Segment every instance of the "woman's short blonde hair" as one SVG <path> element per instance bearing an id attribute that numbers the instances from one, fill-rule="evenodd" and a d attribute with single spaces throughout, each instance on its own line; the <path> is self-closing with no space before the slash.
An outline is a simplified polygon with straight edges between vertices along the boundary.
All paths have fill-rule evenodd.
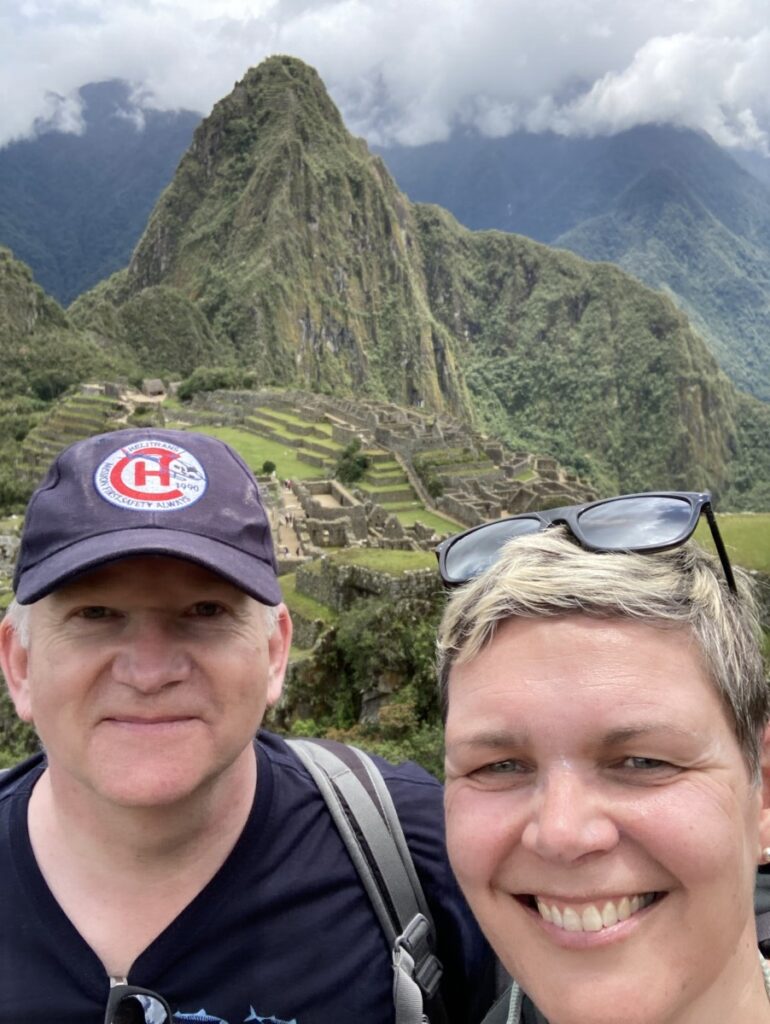
<path id="1" fill-rule="evenodd" d="M 542 618 L 575 613 L 601 618 L 629 618 L 664 628 L 688 628 L 698 643 L 705 667 L 727 711 L 750 771 L 758 778 L 761 734 L 770 717 L 770 702 L 760 644 L 761 633 L 751 580 L 744 572 L 736 570 L 737 595 L 729 592 L 720 563 L 692 541 L 669 551 L 653 554 L 593 553 L 578 546 L 562 526 L 509 541 L 492 567 L 452 593 L 440 625 L 437 648 L 439 685 L 445 715 L 448 704 L 448 682 L 452 665 L 472 660 L 492 639 L 499 624 L 511 618 Z"/>

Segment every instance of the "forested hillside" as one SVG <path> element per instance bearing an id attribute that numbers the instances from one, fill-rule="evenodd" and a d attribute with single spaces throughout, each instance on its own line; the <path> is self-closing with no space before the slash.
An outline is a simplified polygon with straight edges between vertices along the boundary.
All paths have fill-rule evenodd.
<path id="1" fill-rule="evenodd" d="M 315 71 L 293 58 L 272 58 L 250 72 L 199 127 L 173 181 L 160 200 L 127 268 L 73 304 L 72 320 L 113 344 L 128 344 L 127 313 L 147 371 L 169 373 L 206 340 L 205 322 L 222 356 L 255 373 L 260 384 L 293 384 L 327 392 L 360 393 L 463 415 L 515 442 L 535 443 L 590 476 L 602 488 L 622 490 L 645 486 L 710 486 L 727 495 L 735 472 L 762 487 L 761 466 L 770 440 L 748 453 L 740 448 L 742 403 L 702 342 L 671 303 L 610 266 L 593 264 L 513 235 L 470 232 L 441 210 L 413 205 L 399 192 L 381 161 L 348 133 Z M 185 323 L 192 351 L 182 353 L 164 326 L 174 320 Z M 758 403 L 751 415 L 762 423 L 767 409 Z M 751 484 L 741 501 L 753 501 Z"/>
<path id="2" fill-rule="evenodd" d="M 427 146 L 395 147 L 380 151 L 399 184 L 412 200 L 436 202 L 452 211 L 463 224 L 475 229 L 495 228 L 524 234 L 595 260 L 611 260 L 647 284 L 670 294 L 704 336 L 721 365 L 742 388 L 766 400 L 770 399 L 770 193 L 766 178 L 766 161 L 743 159 L 760 177 L 754 177 L 704 135 L 670 126 L 646 125 L 609 137 L 577 138 L 519 133 L 498 140 L 465 135 Z"/>
<path id="3" fill-rule="evenodd" d="M 15 255 L 32 267 L 35 277 L 47 292 L 64 305 L 102 278 L 124 266 L 162 189 L 168 184 L 200 118 L 191 111 L 160 112 L 141 106 L 125 82 L 111 81 L 85 85 L 81 90 L 83 132 L 75 135 L 41 123 L 35 138 L 13 142 L 0 150 L 0 243 L 12 249 Z"/>

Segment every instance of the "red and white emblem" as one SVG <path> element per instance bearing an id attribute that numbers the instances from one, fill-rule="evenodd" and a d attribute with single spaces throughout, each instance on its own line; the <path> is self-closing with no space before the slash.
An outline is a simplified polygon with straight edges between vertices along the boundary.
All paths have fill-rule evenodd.
<path id="1" fill-rule="evenodd" d="M 199 461 L 188 451 L 165 440 L 149 439 L 130 444 L 115 451 L 102 461 L 95 473 L 94 484 L 99 495 L 112 504 L 125 509 L 167 511 L 186 507 L 197 501 L 207 490 L 207 477 Z"/>

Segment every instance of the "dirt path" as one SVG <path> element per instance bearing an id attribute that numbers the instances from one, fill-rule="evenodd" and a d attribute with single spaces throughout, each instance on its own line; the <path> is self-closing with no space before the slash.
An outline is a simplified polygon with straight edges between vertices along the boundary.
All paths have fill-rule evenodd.
<path id="1" fill-rule="evenodd" d="M 279 555 L 298 555 L 302 554 L 300 539 L 293 524 L 297 521 L 304 518 L 304 513 L 298 500 L 292 491 L 282 486 L 280 492 L 281 504 L 276 511 L 277 522 L 272 525 Z"/>

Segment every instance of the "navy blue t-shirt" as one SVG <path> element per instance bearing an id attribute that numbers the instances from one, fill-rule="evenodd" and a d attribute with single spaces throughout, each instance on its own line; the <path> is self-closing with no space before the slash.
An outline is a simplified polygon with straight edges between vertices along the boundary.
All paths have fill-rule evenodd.
<path id="1" fill-rule="evenodd" d="M 215 877 L 133 964 L 127 981 L 158 991 L 170 1003 L 175 1019 L 240 1024 L 247 1021 L 294 1024 L 393 1024 L 391 951 L 315 783 L 281 738 L 262 732 L 257 743 L 258 775 L 257 796 L 241 837 Z M 45 765 L 38 757 L 3 778 L 0 797 L 0 1024 L 103 1024 L 109 982 L 104 967 L 58 905 L 38 869 L 29 840 L 27 814 L 29 796 Z M 481 1019 L 492 1000 L 491 956 L 456 886 L 444 849 L 442 787 L 416 764 L 393 766 L 378 761 L 392 795 L 436 923 L 439 955 L 444 965 L 443 996 L 452 1024 L 471 1024 Z"/>

